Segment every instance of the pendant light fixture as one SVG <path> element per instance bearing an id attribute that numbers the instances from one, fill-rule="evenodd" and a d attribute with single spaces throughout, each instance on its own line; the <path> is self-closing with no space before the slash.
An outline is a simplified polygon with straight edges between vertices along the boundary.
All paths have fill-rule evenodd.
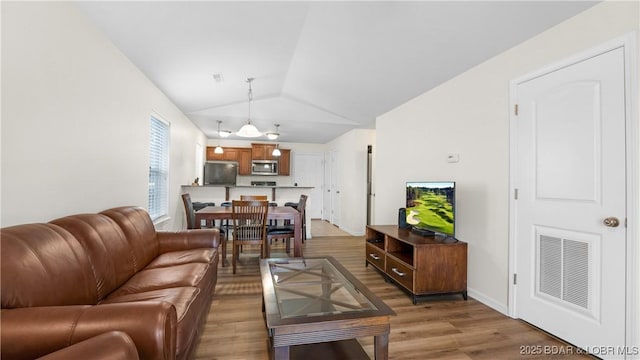
<path id="1" fill-rule="evenodd" d="M 279 136 L 278 129 L 280 125 L 281 124 L 274 124 L 276 128 L 275 132 L 272 132 L 266 133 L 267 138 L 270 140 L 276 140 Z"/>
<path id="2" fill-rule="evenodd" d="M 267 133 L 267 137 L 272 140 L 273 140 L 277 139 L 280 134 L 278 133 L 278 129 L 280 125 L 281 124 L 274 124 L 276 128 L 276 131 L 271 133 Z M 276 143 L 276 146 L 272 152 L 271 156 L 277 157 L 281 156 L 281 152 L 279 148 L 279 144 Z"/>
<path id="3" fill-rule="evenodd" d="M 254 78 L 248 78 L 247 81 L 249 83 L 248 98 L 248 110 L 249 108 L 248 115 L 248 120 L 246 124 L 242 126 L 240 130 L 236 134 L 241 137 L 255 138 L 261 136 L 262 134 L 251 122 L 250 114 L 251 110 L 252 93 L 252 89 L 251 84 Z"/>
<path id="4" fill-rule="evenodd" d="M 215 148 L 214 151 L 215 154 L 223 154 L 224 152 L 223 148 L 218 144 Z M 220 125 L 222 121 L 221 120 L 217 120 L 218 126 L 218 136 L 221 137 Z"/>
<path id="5" fill-rule="evenodd" d="M 281 152 L 279 148 L 279 144 L 276 144 L 276 146 L 273 151 L 272 154 L 272 156 L 277 157 L 281 156 Z"/>

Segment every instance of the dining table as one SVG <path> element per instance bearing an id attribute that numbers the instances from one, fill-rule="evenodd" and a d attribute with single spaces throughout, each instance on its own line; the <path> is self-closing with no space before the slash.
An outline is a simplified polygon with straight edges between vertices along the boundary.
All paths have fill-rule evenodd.
<path id="1" fill-rule="evenodd" d="M 302 257 L 302 221 L 300 212 L 294 208 L 289 206 L 270 206 L 267 215 L 267 220 L 290 220 L 294 227 L 294 245 L 293 247 L 294 257 Z M 207 224 L 211 223 L 215 220 L 228 220 L 232 221 L 232 207 L 228 206 L 207 206 L 195 212 L 195 227 L 200 229 L 203 219 Z M 222 266 L 226 266 L 226 238 L 222 243 Z"/>

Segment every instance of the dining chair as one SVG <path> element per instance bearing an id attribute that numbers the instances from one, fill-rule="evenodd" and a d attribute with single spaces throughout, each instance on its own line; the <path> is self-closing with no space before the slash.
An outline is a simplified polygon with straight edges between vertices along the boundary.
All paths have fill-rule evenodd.
<path id="1" fill-rule="evenodd" d="M 196 229 L 196 215 L 194 206 L 189 193 L 185 193 L 187 194 L 182 194 L 182 203 L 184 206 L 184 211 L 187 216 L 187 229 Z M 215 220 L 213 220 L 210 225 L 206 220 L 204 226 L 200 225 L 200 227 L 217 229 L 220 233 L 220 243 L 226 245 L 227 237 L 227 232 L 221 227 L 215 227 Z M 212 203 L 206 203 L 206 206 L 216 206 L 216 204 Z M 226 250 L 226 246 L 224 246 L 222 246 L 223 251 Z"/>
<path id="2" fill-rule="evenodd" d="M 186 193 L 181 195 L 186 215 L 187 229 L 196 229 L 195 216 L 195 206 L 190 197 L 190 193 Z M 210 225 L 207 221 L 203 228 L 216 228 L 220 231 L 220 235 L 221 241 L 226 241 L 226 234 L 225 230 L 219 227 L 215 227 L 215 223 L 213 221 Z M 205 206 L 215 206 L 215 203 L 204 203 Z M 201 206 L 198 207 L 202 208 Z"/>
<path id="3" fill-rule="evenodd" d="M 295 224 L 289 224 L 282 226 L 272 226 L 268 228 L 267 233 L 268 244 L 271 244 L 272 240 L 277 239 L 283 239 L 285 242 L 285 248 L 287 253 L 291 252 L 290 251 L 290 241 L 295 235 Z M 304 227 L 305 222 L 304 218 L 305 214 L 306 204 L 308 196 L 304 194 L 300 196 L 300 199 L 295 209 L 300 212 L 302 237 L 304 241 L 304 233 L 306 232 L 305 225 Z"/>
<path id="4" fill-rule="evenodd" d="M 237 262 L 239 259 L 239 247 L 246 245 L 260 245 L 260 253 L 263 258 L 269 257 L 269 249 L 267 242 L 266 228 L 268 211 L 268 201 L 264 200 L 232 200 L 232 219 L 233 223 L 232 258 L 233 274 L 236 273 Z"/>
<path id="5" fill-rule="evenodd" d="M 204 207 L 209 206 L 215 206 L 215 203 L 196 203 L 192 202 L 189 192 L 181 195 L 186 215 L 187 229 L 196 229 L 195 216 L 195 211 L 199 210 Z M 209 227 L 209 224 L 206 222 L 204 227 Z"/>

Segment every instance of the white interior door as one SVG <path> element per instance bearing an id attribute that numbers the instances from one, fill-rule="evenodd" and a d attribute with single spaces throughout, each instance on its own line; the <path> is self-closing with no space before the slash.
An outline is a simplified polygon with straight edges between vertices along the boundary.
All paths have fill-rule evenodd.
<path id="1" fill-rule="evenodd" d="M 294 182 L 301 186 L 309 186 L 314 188 L 308 191 L 307 207 L 306 211 L 309 218 L 318 219 L 322 218 L 323 200 L 323 177 L 324 173 L 323 166 L 323 154 L 300 154 L 296 153 L 294 156 L 294 167 L 295 171 Z"/>
<path id="2" fill-rule="evenodd" d="M 513 120 L 515 143 L 515 169 L 513 182 L 517 192 L 517 200 L 513 201 L 515 214 L 515 292 L 515 315 L 583 349 L 593 349 L 599 346 L 625 346 L 626 257 L 625 162 L 625 82 L 623 48 L 616 48 L 554 69 L 514 85 L 518 114 Z M 613 218 L 620 222 L 616 227 Z"/>

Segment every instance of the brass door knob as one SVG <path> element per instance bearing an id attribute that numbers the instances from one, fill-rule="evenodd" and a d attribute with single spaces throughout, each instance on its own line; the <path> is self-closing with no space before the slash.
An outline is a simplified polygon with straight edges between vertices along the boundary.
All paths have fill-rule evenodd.
<path id="1" fill-rule="evenodd" d="M 620 223 L 619 219 L 618 219 L 615 217 L 609 217 L 605 219 L 604 220 L 603 222 L 605 226 L 612 227 L 618 227 Z"/>

